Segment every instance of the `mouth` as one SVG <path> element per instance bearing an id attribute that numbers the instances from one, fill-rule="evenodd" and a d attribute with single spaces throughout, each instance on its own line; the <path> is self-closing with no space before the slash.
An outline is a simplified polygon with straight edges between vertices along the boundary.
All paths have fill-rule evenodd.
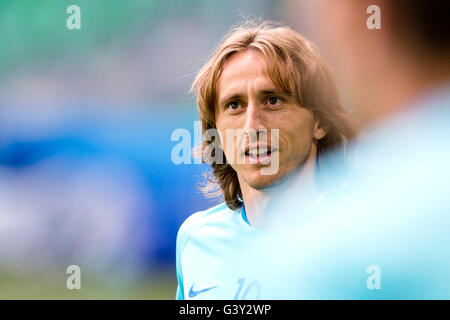
<path id="1" fill-rule="evenodd" d="M 273 154 L 279 150 L 274 148 L 270 146 L 263 146 L 259 145 L 261 146 L 254 146 L 250 147 L 250 146 L 245 148 L 245 155 L 246 163 L 253 164 L 266 164 L 270 162 Z"/>

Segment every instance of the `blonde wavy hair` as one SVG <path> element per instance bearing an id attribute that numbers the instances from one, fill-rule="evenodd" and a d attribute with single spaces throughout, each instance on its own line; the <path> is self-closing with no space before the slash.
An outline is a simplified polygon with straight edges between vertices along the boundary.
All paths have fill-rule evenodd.
<path id="1" fill-rule="evenodd" d="M 288 27 L 272 22 L 252 20 L 244 23 L 234 28 L 226 34 L 208 61 L 198 73 L 191 87 L 191 92 L 196 94 L 200 120 L 203 132 L 215 128 L 215 107 L 217 103 L 216 85 L 222 71 L 224 64 L 232 54 L 250 49 L 255 49 L 262 53 L 267 63 L 267 69 L 270 79 L 277 87 L 295 98 L 299 106 L 308 108 L 313 114 L 328 131 L 325 137 L 317 142 L 317 166 L 316 177 L 326 178 L 327 168 L 321 162 L 324 152 L 330 149 L 337 149 L 343 165 L 345 161 L 345 144 L 356 135 L 356 130 L 348 113 L 340 103 L 334 81 L 326 64 L 321 58 L 315 45 Z M 212 171 L 206 174 L 206 185 L 201 188 L 207 197 L 215 197 L 223 194 L 224 200 L 230 209 L 237 210 L 242 206 L 242 194 L 236 171 L 231 166 L 225 159 L 219 163 L 211 163 Z M 203 141 L 202 151 L 208 150 L 207 146 L 214 141 Z"/>

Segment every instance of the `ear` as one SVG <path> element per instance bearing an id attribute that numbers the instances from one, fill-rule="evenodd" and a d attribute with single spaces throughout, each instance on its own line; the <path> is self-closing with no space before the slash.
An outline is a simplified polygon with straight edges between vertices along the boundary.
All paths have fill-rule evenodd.
<path id="1" fill-rule="evenodd" d="M 329 130 L 328 126 L 322 125 L 322 123 L 318 120 L 316 120 L 314 124 L 314 126 L 313 137 L 317 140 L 319 140 L 326 136 Z"/>

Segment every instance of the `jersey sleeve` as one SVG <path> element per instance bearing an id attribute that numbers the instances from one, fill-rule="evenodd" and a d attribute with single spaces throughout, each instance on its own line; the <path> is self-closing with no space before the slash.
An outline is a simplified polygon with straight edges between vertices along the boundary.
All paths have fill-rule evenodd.
<path id="1" fill-rule="evenodd" d="M 185 294 L 184 286 L 186 282 L 185 274 L 183 272 L 183 259 L 189 259 L 192 257 L 187 257 L 184 251 L 187 244 L 192 235 L 200 228 L 206 224 L 209 220 L 211 216 L 218 211 L 223 210 L 225 204 L 221 204 L 217 206 L 204 211 L 200 211 L 195 213 L 190 216 L 183 222 L 178 231 L 176 241 L 176 268 L 177 280 L 178 284 L 176 294 L 176 300 L 182 300 L 186 299 Z M 190 283 L 189 280 L 193 280 L 188 278 L 188 283 Z"/>
<path id="2" fill-rule="evenodd" d="M 182 269 L 182 262 L 181 260 L 182 252 L 185 243 L 183 233 L 183 229 L 181 226 L 177 234 L 176 245 L 176 267 L 177 283 L 178 283 L 175 300 L 183 300 L 185 299 L 184 294 L 184 287 Z"/>
<path id="3" fill-rule="evenodd" d="M 178 284 L 176 294 L 176 300 L 185 300 L 184 291 L 183 263 L 182 262 L 183 252 L 190 235 L 195 226 L 195 214 L 187 218 L 180 227 L 177 234 L 176 243 L 176 268 L 177 280 Z"/>
<path id="4" fill-rule="evenodd" d="M 175 299 L 178 300 L 185 300 L 184 297 L 184 290 L 182 282 L 181 284 L 178 284 L 177 288 L 176 295 Z"/>

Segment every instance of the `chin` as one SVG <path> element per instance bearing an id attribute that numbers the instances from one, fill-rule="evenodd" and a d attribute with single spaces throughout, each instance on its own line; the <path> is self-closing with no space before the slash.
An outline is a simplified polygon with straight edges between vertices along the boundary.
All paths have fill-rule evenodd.
<path id="1" fill-rule="evenodd" d="M 279 174 L 273 175 L 263 175 L 259 173 L 251 177 L 248 177 L 248 179 L 245 179 L 250 187 L 251 187 L 258 190 L 266 189 L 274 187 L 279 184 L 283 177 Z"/>

